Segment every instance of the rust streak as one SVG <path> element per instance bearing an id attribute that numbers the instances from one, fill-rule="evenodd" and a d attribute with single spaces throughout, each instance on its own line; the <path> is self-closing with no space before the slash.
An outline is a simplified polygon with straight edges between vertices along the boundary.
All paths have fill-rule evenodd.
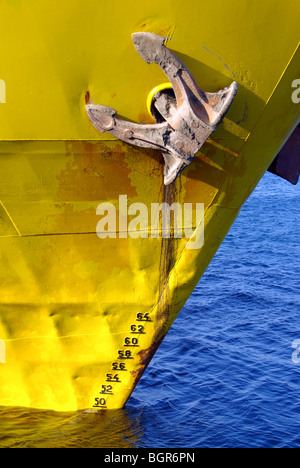
<path id="1" fill-rule="evenodd" d="M 156 331 L 151 346 L 147 349 L 141 350 L 138 354 L 140 361 L 140 367 L 131 373 L 135 379 L 134 388 L 136 386 L 167 333 L 171 310 L 172 299 L 169 284 L 169 280 L 170 274 L 175 264 L 177 256 L 177 242 L 170 229 L 170 236 L 161 240 L 161 252 L 159 272 L 159 296 L 157 304 L 157 314 L 154 319 L 156 324 Z M 170 206 L 176 201 L 177 190 L 176 185 L 181 182 L 179 180 L 171 186 L 165 186 L 162 182 L 162 201 L 166 203 Z"/>

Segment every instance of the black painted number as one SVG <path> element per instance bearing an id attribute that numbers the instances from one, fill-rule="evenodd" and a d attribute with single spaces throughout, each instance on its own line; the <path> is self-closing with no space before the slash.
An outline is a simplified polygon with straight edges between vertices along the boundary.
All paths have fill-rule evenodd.
<path id="1" fill-rule="evenodd" d="M 108 382 L 120 382 L 120 380 L 118 374 L 112 375 L 114 374 L 106 374 L 107 379 L 105 380 Z"/>
<path id="2" fill-rule="evenodd" d="M 95 403 L 94 407 L 107 407 L 105 406 L 106 404 L 106 400 L 103 398 L 95 398 Z"/>
<path id="3" fill-rule="evenodd" d="M 112 370 L 121 371 L 126 371 L 126 367 L 124 363 L 121 363 L 116 362 L 112 363 Z"/>
<path id="4" fill-rule="evenodd" d="M 138 339 L 136 338 L 132 338 L 126 337 L 124 341 L 124 346 L 129 347 L 136 347 L 140 346 L 138 344 Z"/>
<path id="5" fill-rule="evenodd" d="M 134 334 L 145 334 L 145 327 L 142 325 L 133 325 L 135 324 L 131 325 L 131 333 Z"/>
<path id="6" fill-rule="evenodd" d="M 149 317 L 149 313 L 144 313 L 146 314 L 140 313 L 137 314 L 137 319 L 135 320 L 140 321 L 148 321 L 148 322 L 152 320 Z"/>
<path id="7" fill-rule="evenodd" d="M 118 350 L 118 359 L 133 359 L 132 354 L 131 356 L 131 351 L 129 350 Z"/>
<path id="8" fill-rule="evenodd" d="M 100 394 L 113 394 L 112 390 L 112 386 L 110 385 L 102 385 L 102 391 L 100 391 Z"/>

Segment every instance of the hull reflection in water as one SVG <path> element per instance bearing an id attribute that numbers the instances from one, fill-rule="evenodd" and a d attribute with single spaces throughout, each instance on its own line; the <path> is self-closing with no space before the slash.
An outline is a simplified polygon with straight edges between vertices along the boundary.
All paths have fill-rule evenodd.
<path id="1" fill-rule="evenodd" d="M 18 408 L 0 408 L 0 448 L 131 448 L 140 446 L 143 433 L 137 421 L 138 415 L 130 415 L 130 411 L 126 409 L 104 411 L 100 413 L 91 411 L 66 413 Z"/>

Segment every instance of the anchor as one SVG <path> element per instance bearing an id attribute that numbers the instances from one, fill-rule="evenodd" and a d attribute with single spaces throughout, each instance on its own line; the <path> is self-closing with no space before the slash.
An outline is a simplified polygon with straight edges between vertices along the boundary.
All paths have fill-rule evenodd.
<path id="1" fill-rule="evenodd" d="M 228 87 L 214 93 L 206 92 L 199 88 L 192 75 L 183 62 L 169 49 L 165 45 L 167 38 L 146 32 L 132 33 L 133 44 L 141 57 L 147 64 L 156 63 L 162 69 L 170 81 L 172 89 L 159 92 L 153 97 L 152 108 L 153 115 L 156 120 L 156 124 L 139 124 L 126 121 L 117 117 L 117 111 L 107 106 L 88 103 L 86 109 L 90 120 L 99 133 L 108 132 L 127 143 L 141 147 L 154 149 L 160 151 L 164 158 L 164 184 L 169 186 L 193 160 L 196 154 L 219 124 L 227 112 L 237 92 L 237 85 L 235 81 Z"/>

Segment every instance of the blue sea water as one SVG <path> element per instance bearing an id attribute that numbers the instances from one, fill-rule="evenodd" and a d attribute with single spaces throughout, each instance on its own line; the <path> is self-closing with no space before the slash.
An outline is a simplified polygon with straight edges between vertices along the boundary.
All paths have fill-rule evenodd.
<path id="1" fill-rule="evenodd" d="M 90 413 L 62 414 L 20 409 L 0 409 L 0 447 L 101 447 L 118 448 L 289 447 L 300 447 L 300 365 L 297 352 L 292 346 L 295 340 L 300 340 L 299 248 L 300 230 L 300 207 L 299 186 L 293 186 L 271 174 L 267 173 L 243 208 L 241 213 L 212 262 L 168 334 L 129 401 L 125 409 L 98 414 Z"/>

